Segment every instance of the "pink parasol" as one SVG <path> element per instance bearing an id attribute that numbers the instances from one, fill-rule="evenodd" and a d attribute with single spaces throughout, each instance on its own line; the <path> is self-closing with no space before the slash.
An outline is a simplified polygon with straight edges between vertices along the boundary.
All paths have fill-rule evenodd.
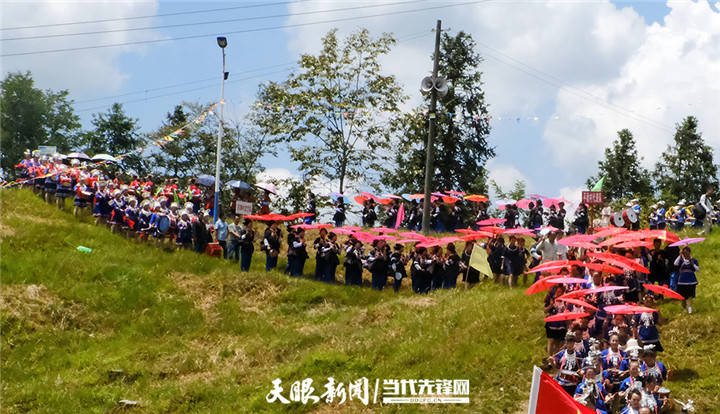
<path id="1" fill-rule="evenodd" d="M 369 231 L 377 233 L 397 233 L 397 230 L 395 229 L 390 228 L 386 227 L 381 227 L 377 228 L 371 228 L 367 231 Z"/>
<path id="2" fill-rule="evenodd" d="M 560 297 L 556 300 L 579 306 L 581 306 L 586 309 L 590 309 L 595 311 L 599 311 L 600 310 L 596 307 L 584 301 L 577 299 L 568 298 L 562 297 Z"/>
<path id="3" fill-rule="evenodd" d="M 663 230 L 657 229 L 659 230 L 645 230 L 641 231 L 645 239 L 658 239 L 667 242 L 671 242 L 671 243 L 679 241 L 681 239 L 677 235 L 667 230 L 661 229 Z"/>
<path id="4" fill-rule="evenodd" d="M 538 194 L 531 194 L 527 196 L 529 197 L 529 198 L 537 200 L 543 200 L 549 198 Z"/>
<path id="5" fill-rule="evenodd" d="M 559 269 L 576 265 L 579 266 L 583 266 L 584 262 L 576 260 L 555 260 L 553 261 L 548 261 L 541 264 L 533 268 L 528 270 L 528 272 L 542 271 L 551 270 L 555 270 L 549 268 L 555 268 Z"/>
<path id="6" fill-rule="evenodd" d="M 652 308 L 641 306 L 626 304 L 617 305 L 605 306 L 604 309 L 605 312 L 613 314 L 625 314 L 648 313 L 657 312 L 657 310 Z"/>
<path id="7" fill-rule="evenodd" d="M 621 227 L 608 227 L 606 228 L 597 228 L 595 233 L 591 234 L 596 238 L 598 238 L 612 236 L 623 232 L 627 230 Z"/>
<path id="8" fill-rule="evenodd" d="M 451 243 L 459 241 L 462 241 L 462 239 L 457 237 L 449 236 L 451 237 L 444 237 L 439 239 L 423 241 L 416 246 L 421 247 L 429 247 L 445 245 Z"/>
<path id="9" fill-rule="evenodd" d="M 579 234 L 570 236 L 557 240 L 557 242 L 560 244 L 568 246 L 571 245 L 568 243 L 581 242 L 589 242 L 593 241 L 596 237 L 593 235 L 586 235 Z"/>
<path id="10" fill-rule="evenodd" d="M 476 240 L 487 238 L 492 236 L 492 234 L 482 233 L 473 233 L 475 234 L 470 234 L 460 237 L 463 241 L 467 241 Z"/>
<path id="11" fill-rule="evenodd" d="M 339 227 L 341 228 L 337 228 L 333 229 L 333 232 L 339 234 L 343 234 L 348 235 L 352 234 L 357 231 L 356 230 L 350 229 L 343 227 Z"/>
<path id="12" fill-rule="evenodd" d="M 400 199 L 402 199 L 402 197 L 392 194 L 384 194 L 379 197 L 383 198 Z"/>
<path id="13" fill-rule="evenodd" d="M 600 263 L 587 263 L 583 266 L 589 269 L 598 271 L 606 273 L 619 274 L 625 273 L 620 268 Z"/>
<path id="14" fill-rule="evenodd" d="M 541 231 L 545 230 L 553 232 L 555 232 L 561 230 L 553 226 L 544 226 L 546 227 L 541 227 L 537 230 Z"/>
<path id="15" fill-rule="evenodd" d="M 395 241 L 396 244 L 415 243 L 419 243 L 422 241 L 415 239 L 400 239 Z"/>
<path id="16" fill-rule="evenodd" d="M 475 202 L 485 202 L 489 201 L 488 197 L 487 197 L 483 195 L 468 195 L 464 197 L 464 200 Z"/>
<path id="17" fill-rule="evenodd" d="M 506 234 L 517 234 L 529 236 L 535 236 L 535 235 L 534 231 L 529 229 L 523 228 L 513 228 L 515 229 L 511 229 L 504 232 Z"/>
<path id="18" fill-rule="evenodd" d="M 329 223 L 319 224 L 321 223 L 317 224 L 300 224 L 289 226 L 292 228 L 300 228 L 308 230 L 308 229 L 312 229 L 329 228 L 334 227 L 334 225 Z"/>
<path id="19" fill-rule="evenodd" d="M 405 238 L 415 239 L 418 240 L 422 240 L 426 238 L 426 236 L 420 234 L 415 232 L 400 232 L 396 234 L 398 235 L 397 236 Z"/>
<path id="20" fill-rule="evenodd" d="M 480 227 L 479 230 L 480 231 L 493 234 L 501 234 L 507 231 L 506 230 L 506 229 L 494 226 L 491 226 L 487 227 Z"/>
<path id="21" fill-rule="evenodd" d="M 525 295 L 530 295 L 544 291 L 549 289 L 550 285 L 551 284 L 547 283 L 547 278 L 541 278 L 530 286 L 525 292 Z"/>
<path id="22" fill-rule="evenodd" d="M 523 209 L 529 209 L 529 205 L 530 203 L 537 204 L 535 200 L 527 198 L 524 198 L 517 201 L 516 204 L 517 207 Z"/>
<path id="23" fill-rule="evenodd" d="M 415 194 L 409 195 L 408 198 L 412 200 L 418 199 L 422 199 L 424 198 L 424 194 L 417 193 Z"/>
<path id="24" fill-rule="evenodd" d="M 586 283 L 589 281 L 584 279 L 579 278 L 567 277 L 560 277 L 558 278 L 553 278 L 550 280 L 548 280 L 548 283 L 555 284 L 575 284 Z"/>
<path id="25" fill-rule="evenodd" d="M 599 253 L 591 252 L 587 254 L 587 256 L 608 263 L 615 266 L 630 270 L 632 270 L 647 274 L 650 273 L 649 269 L 634 261 L 629 259 L 622 256 L 609 253 Z"/>
<path id="26" fill-rule="evenodd" d="M 687 246 L 687 245 L 701 242 L 705 240 L 705 238 L 685 238 L 669 245 L 671 247 Z"/>
<path id="27" fill-rule="evenodd" d="M 582 248 L 588 250 L 600 249 L 600 248 L 597 244 L 589 242 L 585 242 L 575 241 L 577 242 L 572 242 L 566 246 L 571 247 Z"/>
<path id="28" fill-rule="evenodd" d="M 590 289 L 586 290 L 583 294 L 584 295 L 597 293 L 608 292 L 610 291 L 625 290 L 629 288 L 626 286 L 603 286 L 598 288 Z"/>
<path id="29" fill-rule="evenodd" d="M 590 314 L 586 312 L 563 312 L 544 318 L 544 322 L 564 321 L 580 319 L 590 316 Z"/>
<path id="30" fill-rule="evenodd" d="M 574 298 L 578 298 L 590 293 L 588 292 L 592 289 L 581 289 L 579 290 L 573 291 L 565 294 L 557 298 L 558 300 L 563 299 Z"/>
<path id="31" fill-rule="evenodd" d="M 502 218 L 490 218 L 485 220 L 479 221 L 476 223 L 480 226 L 491 226 L 493 225 L 505 223 L 506 219 Z"/>
<path id="32" fill-rule="evenodd" d="M 660 286 L 651 284 L 643 284 L 643 287 L 648 290 L 662 295 L 668 297 L 682 300 L 686 299 L 683 296 L 669 288 L 665 285 Z"/>
<path id="33" fill-rule="evenodd" d="M 617 244 L 613 247 L 617 248 L 628 249 L 632 249 L 640 247 L 651 248 L 653 247 L 653 243 L 649 241 L 633 240 L 629 241 L 628 241 Z"/>
<path id="34" fill-rule="evenodd" d="M 466 195 L 466 193 L 458 191 L 445 191 L 445 193 L 458 196 L 462 196 L 461 197 Z"/>
<path id="35" fill-rule="evenodd" d="M 302 218 L 311 217 L 315 215 L 315 214 L 312 213 L 300 212 L 288 216 L 286 217 L 290 220 L 293 220 L 298 218 Z"/>
<path id="36" fill-rule="evenodd" d="M 435 192 L 431 193 L 432 196 L 443 197 L 447 195 L 441 192 Z"/>

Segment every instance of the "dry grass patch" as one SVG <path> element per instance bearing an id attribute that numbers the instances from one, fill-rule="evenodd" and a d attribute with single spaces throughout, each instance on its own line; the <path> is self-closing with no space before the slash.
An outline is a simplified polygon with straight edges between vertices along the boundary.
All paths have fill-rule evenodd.
<path id="1" fill-rule="evenodd" d="M 10 319 L 16 319 L 32 329 L 36 329 L 48 326 L 58 330 L 77 329 L 92 329 L 93 325 L 88 322 L 86 313 L 82 306 L 76 303 L 63 300 L 52 293 L 43 285 L 30 285 L 18 284 L 16 285 L 3 285 L 0 297 L 0 311 Z"/>

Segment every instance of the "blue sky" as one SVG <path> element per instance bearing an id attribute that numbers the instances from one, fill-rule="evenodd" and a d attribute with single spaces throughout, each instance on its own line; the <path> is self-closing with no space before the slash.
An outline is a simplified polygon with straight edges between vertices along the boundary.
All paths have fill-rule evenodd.
<path id="1" fill-rule="evenodd" d="M 343 33 L 358 27 L 368 27 L 372 32 L 391 31 L 402 40 L 386 60 L 385 71 L 397 75 L 411 97 L 408 108 L 420 100 L 416 84 L 431 67 L 432 30 L 436 18 L 442 18 L 444 29 L 470 31 L 480 43 L 488 100 L 493 118 L 490 142 L 499 154 L 489 165 L 492 178 L 507 186 L 517 179 L 527 180 L 530 191 L 553 195 L 576 196 L 617 130 L 627 127 L 634 131 L 646 164 L 651 165 L 672 137 L 672 125 L 690 112 L 699 117 L 707 140 L 717 149 L 720 143 L 720 122 L 710 114 L 716 110 L 720 93 L 720 43 L 720 11 L 705 0 L 658 1 L 552 0 L 542 1 L 500 0 L 415 13 L 360 19 L 363 15 L 444 5 L 457 2 L 429 1 L 378 7 L 388 2 L 376 1 L 310 1 L 281 4 L 249 2 L 71 2 L 43 1 L 3 4 L 3 27 L 141 16 L 253 5 L 261 7 L 58 27 L 3 31 L 3 38 L 179 24 L 183 27 L 77 36 L 56 39 L 2 41 L 2 54 L 204 34 L 210 35 L 198 38 L 122 47 L 2 58 L 3 71 L 31 70 L 41 88 L 69 89 L 86 127 L 94 112 L 103 111 L 114 101 L 122 102 L 130 115 L 139 119 L 144 131 L 155 129 L 174 105 L 184 101 L 212 102 L 219 99 L 221 55 L 213 34 L 355 16 L 357 21 L 227 35 L 229 81 L 226 85 L 227 113 L 239 118 L 252 101 L 259 82 L 284 79 L 301 52 L 315 52 L 321 36 L 337 24 Z M 199 25 L 193 23 L 316 11 L 368 5 L 368 9 Z M 273 174 L 297 173 L 285 154 L 276 159 L 263 160 Z M 696 79 L 705 86 L 688 87 L 688 79 Z M 675 68 L 680 55 L 684 64 Z"/>

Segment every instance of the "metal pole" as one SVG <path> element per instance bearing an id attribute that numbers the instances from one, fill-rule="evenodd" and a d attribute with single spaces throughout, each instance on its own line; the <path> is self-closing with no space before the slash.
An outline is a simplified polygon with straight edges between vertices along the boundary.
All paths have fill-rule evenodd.
<path id="1" fill-rule="evenodd" d="M 428 113 L 429 131 L 426 149 L 426 160 L 425 171 L 424 194 L 422 229 L 423 233 L 428 234 L 430 230 L 431 192 L 432 178 L 434 174 L 433 163 L 433 141 L 435 133 L 435 124 L 434 120 L 436 115 L 437 93 L 437 89 L 433 87 L 431 95 L 430 109 Z M 433 79 L 437 79 L 438 75 L 438 64 L 440 44 L 441 24 L 441 20 L 437 20 L 435 43 L 434 61 L 433 68 Z"/>
<path id="2" fill-rule="evenodd" d="M 222 140 L 224 135 L 223 124 L 224 94 L 225 72 L 226 63 L 225 54 L 225 48 L 222 48 L 222 62 L 223 60 L 221 79 L 221 101 L 219 107 L 219 126 L 217 136 L 216 164 L 215 183 L 214 207 L 213 212 L 213 223 L 217 222 L 219 211 L 220 176 L 221 154 L 221 148 Z"/>

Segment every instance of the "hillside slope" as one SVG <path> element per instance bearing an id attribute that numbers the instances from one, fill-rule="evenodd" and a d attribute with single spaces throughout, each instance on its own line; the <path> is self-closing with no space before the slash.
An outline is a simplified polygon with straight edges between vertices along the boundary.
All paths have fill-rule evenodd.
<path id="1" fill-rule="evenodd" d="M 397 411 L 518 412 L 527 399 L 532 365 L 542 362 L 545 343 L 540 296 L 526 297 L 521 288 L 508 290 L 486 282 L 471 290 L 440 291 L 421 297 L 404 290 L 397 294 L 289 278 L 280 272 L 263 272 L 264 260 L 256 254 L 251 273 L 240 273 L 238 265 L 184 251 L 170 252 L 131 241 L 45 204 L 27 190 L 0 192 L 2 299 L 0 310 L 2 334 L 2 412 L 106 412 L 118 409 L 121 398 L 141 402 L 132 412 L 264 412 Z M 720 407 L 720 298 L 720 233 L 694 249 L 702 267 L 694 315 L 685 315 L 677 302 L 661 305 L 667 323 L 660 329 L 666 352 L 660 359 L 674 370 L 676 379 L 668 384 L 676 398 L 693 398 L 700 413 Z M 322 394 L 328 376 L 345 383 L 364 376 L 370 379 L 470 379 L 470 405 L 364 405 L 355 401 L 342 404 L 269 404 L 264 400 L 275 378 L 281 378 L 286 398 L 292 381 L 313 378 L 316 396 Z M 79 244 L 93 248 L 92 254 L 77 252 Z"/>

